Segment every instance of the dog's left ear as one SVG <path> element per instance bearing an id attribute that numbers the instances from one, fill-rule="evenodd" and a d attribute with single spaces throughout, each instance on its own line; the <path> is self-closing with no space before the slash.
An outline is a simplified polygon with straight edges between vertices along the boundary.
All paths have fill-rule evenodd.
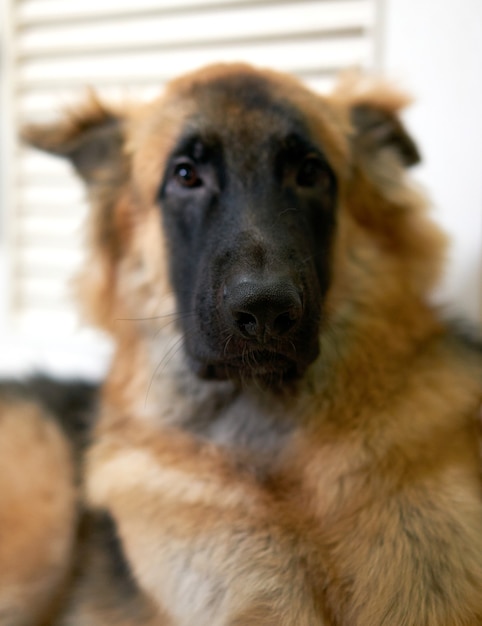
<path id="1" fill-rule="evenodd" d="M 406 130 L 400 118 L 400 113 L 411 101 L 410 97 L 385 80 L 355 72 L 348 72 L 343 75 L 336 86 L 331 96 L 332 102 L 346 112 L 352 132 L 351 141 L 356 153 L 360 155 L 365 163 L 372 158 L 378 157 L 388 152 L 397 156 L 403 166 L 407 167 L 417 164 L 420 160 L 420 153 L 415 143 Z"/>
<path id="2" fill-rule="evenodd" d="M 419 163 L 421 159 L 419 151 L 415 143 L 406 130 L 396 113 L 371 103 L 367 102 L 355 104 L 351 109 L 351 122 L 355 132 L 354 141 L 355 145 L 365 153 L 376 153 L 384 149 L 391 149 L 398 155 L 404 165 L 408 167 Z"/>
<path id="3" fill-rule="evenodd" d="M 77 172 L 88 186 L 98 183 L 110 183 L 119 178 L 123 157 L 123 120 L 119 113 L 109 108 L 101 102 L 94 93 L 90 92 L 87 100 L 80 106 L 70 112 L 61 120 L 50 124 L 25 126 L 21 133 L 22 139 L 35 148 L 70 160 Z"/>

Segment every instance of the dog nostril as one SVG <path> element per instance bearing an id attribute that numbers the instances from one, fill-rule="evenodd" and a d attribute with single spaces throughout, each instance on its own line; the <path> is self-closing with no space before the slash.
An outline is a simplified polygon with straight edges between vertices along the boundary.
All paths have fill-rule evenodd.
<path id="1" fill-rule="evenodd" d="M 258 324 L 257 320 L 255 316 L 251 314 L 243 312 L 239 312 L 239 313 L 235 315 L 235 322 L 238 329 L 245 335 L 256 336 L 258 328 Z"/>
<path id="2" fill-rule="evenodd" d="M 260 280 L 255 278 L 248 280 L 242 277 L 225 286 L 223 293 L 223 308 L 226 316 L 226 320 L 237 333 L 246 339 L 255 340 L 262 343 L 271 341 L 289 334 L 298 325 L 303 315 L 303 307 L 300 293 L 290 280 Z"/>
<path id="3" fill-rule="evenodd" d="M 280 336 L 285 334 L 295 326 L 298 321 L 300 317 L 299 312 L 294 310 L 287 311 L 281 314 L 276 317 L 273 323 L 273 331 Z"/>

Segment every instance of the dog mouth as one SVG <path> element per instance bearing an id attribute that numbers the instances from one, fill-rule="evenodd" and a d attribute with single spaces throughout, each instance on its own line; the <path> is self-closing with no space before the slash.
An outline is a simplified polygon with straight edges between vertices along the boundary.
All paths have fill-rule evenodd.
<path id="1" fill-rule="evenodd" d="M 265 386 L 274 387 L 280 384 L 295 380 L 301 377 L 312 359 L 307 362 L 302 362 L 298 359 L 290 355 L 265 349 L 247 349 L 238 355 L 231 355 L 220 359 L 204 360 L 200 361 L 194 360 L 192 364 L 197 376 L 206 380 L 256 381 Z"/>
<path id="2" fill-rule="evenodd" d="M 264 334 L 251 333 L 248 329 L 213 323 L 203 325 L 198 333 L 189 333 L 185 335 L 185 352 L 190 362 L 190 367 L 198 377 L 207 380 L 230 380 L 235 382 L 260 384 L 264 387 L 278 388 L 284 383 L 301 379 L 308 367 L 319 356 L 319 340 L 320 320 L 318 315 L 305 315 L 287 330 L 272 332 L 264 326 Z"/>

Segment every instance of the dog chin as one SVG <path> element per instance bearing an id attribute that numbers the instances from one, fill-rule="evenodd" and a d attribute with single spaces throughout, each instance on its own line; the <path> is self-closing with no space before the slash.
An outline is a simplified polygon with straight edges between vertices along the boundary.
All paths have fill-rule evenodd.
<path id="1" fill-rule="evenodd" d="M 304 360 L 294 359 L 288 356 L 265 351 L 248 352 L 242 356 L 223 359 L 202 359 L 191 356 L 190 363 L 193 370 L 200 379 L 216 381 L 229 380 L 236 382 L 254 382 L 263 386 L 275 388 L 281 385 L 298 380 L 302 377 L 308 366 L 315 360 L 316 356 L 310 354 L 311 358 Z"/>

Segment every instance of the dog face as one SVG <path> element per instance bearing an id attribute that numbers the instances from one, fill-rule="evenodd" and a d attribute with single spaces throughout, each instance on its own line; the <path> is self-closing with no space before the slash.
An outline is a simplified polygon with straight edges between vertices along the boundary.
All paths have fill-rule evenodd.
<path id="1" fill-rule="evenodd" d="M 211 379 L 255 379 L 269 386 L 300 377 L 319 354 L 319 339 L 327 314 L 327 300 L 332 289 L 335 248 L 341 244 L 340 223 L 358 146 L 368 155 L 387 147 L 408 163 L 416 161 L 416 150 L 395 117 L 362 101 L 347 106 L 312 93 L 291 77 L 238 65 L 210 67 L 173 82 L 160 100 L 135 110 L 114 111 L 95 100 L 60 126 L 26 129 L 27 139 L 38 147 L 69 157 L 89 187 L 93 206 L 93 243 L 105 293 L 95 295 L 96 302 L 110 303 L 105 317 L 146 310 L 138 302 L 166 296 L 160 265 L 165 265 L 190 366 L 201 377 Z M 143 296 L 128 285 L 143 283 Z M 349 118 L 361 130 L 354 138 Z"/>
<path id="2" fill-rule="evenodd" d="M 192 89 L 191 98 L 198 103 L 198 110 L 187 118 L 167 161 L 157 197 L 167 239 L 171 282 L 175 291 L 184 332 L 187 353 L 197 374 L 210 378 L 255 377 L 259 379 L 281 379 L 299 376 L 317 355 L 319 327 L 323 312 L 323 302 L 329 286 L 331 249 L 336 227 L 337 199 L 337 179 L 324 148 L 298 111 L 285 102 L 274 99 L 264 81 L 250 74 L 222 77 Z"/>

